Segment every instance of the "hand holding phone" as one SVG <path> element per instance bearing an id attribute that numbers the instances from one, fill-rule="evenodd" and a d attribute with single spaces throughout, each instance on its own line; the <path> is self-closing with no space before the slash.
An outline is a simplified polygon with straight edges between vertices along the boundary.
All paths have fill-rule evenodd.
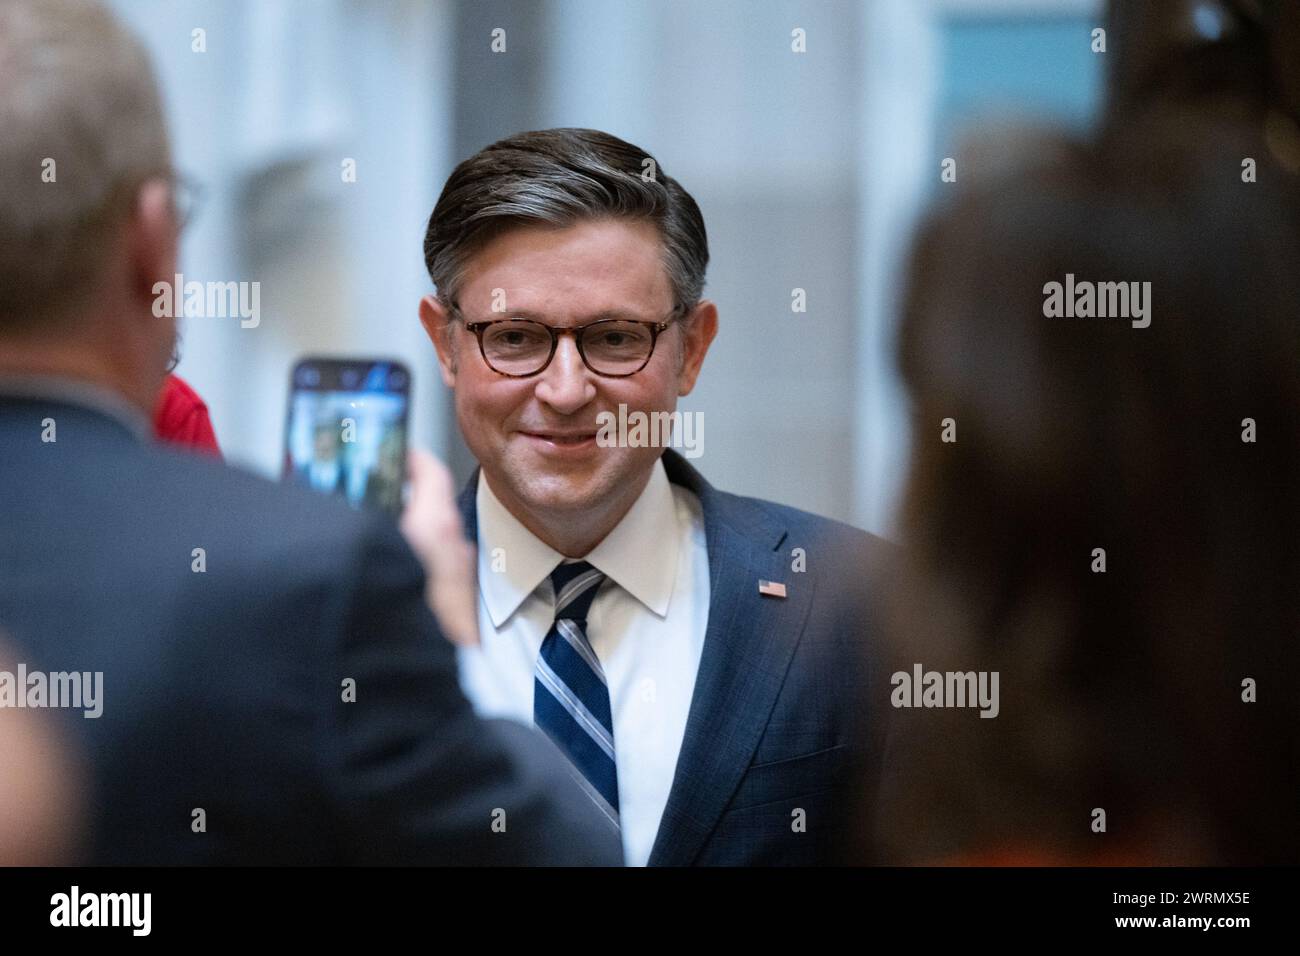
<path id="1" fill-rule="evenodd" d="M 426 597 L 445 635 L 454 645 L 471 646 L 478 644 L 476 550 L 465 538 L 451 474 L 444 464 L 432 455 L 420 449 L 413 449 L 409 456 L 410 497 L 400 523 L 401 531 L 425 567 L 427 579 Z"/>

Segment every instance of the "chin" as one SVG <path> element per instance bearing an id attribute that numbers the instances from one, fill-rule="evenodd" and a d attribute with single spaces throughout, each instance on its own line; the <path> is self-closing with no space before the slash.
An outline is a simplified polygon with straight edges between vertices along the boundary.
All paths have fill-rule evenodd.
<path id="1" fill-rule="evenodd" d="M 536 476 L 522 482 L 519 488 L 520 498 L 531 508 L 554 511 L 576 511 L 589 509 L 592 504 L 602 499 L 607 492 L 606 485 L 598 474 L 577 474 Z"/>
<path id="2" fill-rule="evenodd" d="M 595 507 L 608 504 L 619 495 L 619 489 L 636 480 L 638 473 L 647 468 L 647 463 L 636 459 L 603 455 L 592 461 L 576 462 L 536 461 L 527 451 L 520 454 L 507 454 L 497 458 L 495 468 L 489 471 L 489 477 L 500 476 L 501 481 L 493 480 L 493 488 L 511 496 L 524 507 L 535 513 L 588 513 Z"/>

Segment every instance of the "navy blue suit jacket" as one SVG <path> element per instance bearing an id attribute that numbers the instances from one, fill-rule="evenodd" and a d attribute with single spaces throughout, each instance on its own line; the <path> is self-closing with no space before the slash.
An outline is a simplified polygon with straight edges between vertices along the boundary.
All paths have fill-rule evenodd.
<path id="1" fill-rule="evenodd" d="M 873 661 L 874 640 L 882 625 L 877 582 L 882 576 L 893 546 L 861 530 L 788 507 L 717 491 L 674 450 L 662 456 L 669 480 L 694 492 L 702 506 L 710 571 L 711 594 L 705 642 L 675 776 L 649 863 L 653 865 L 755 865 L 844 863 L 858 861 L 865 846 L 884 736 L 883 720 L 868 705 L 885 699 Z M 477 537 L 476 474 L 461 493 L 460 504 L 468 538 Z M 786 598 L 759 594 L 759 580 L 785 584 Z M 797 570 L 796 548 L 804 551 L 804 570 Z"/>
<path id="2" fill-rule="evenodd" d="M 65 733 L 90 770 L 90 843 L 86 860 L 96 864 L 620 863 L 617 837 L 598 825 L 552 744 L 530 728 L 477 719 L 459 689 L 454 655 L 424 603 L 424 572 L 391 522 L 303 489 L 272 484 L 209 458 L 142 444 L 120 423 L 96 411 L 51 401 L 0 397 L 0 626 L 29 670 L 103 672 L 103 716 L 87 719 L 78 711 L 58 711 Z M 42 443 L 42 421 L 54 419 L 57 441 Z M 355 702 L 344 702 L 343 681 L 355 680 Z M 206 832 L 195 832 L 196 809 L 205 811 Z M 207 570 L 192 570 L 201 547 Z"/>

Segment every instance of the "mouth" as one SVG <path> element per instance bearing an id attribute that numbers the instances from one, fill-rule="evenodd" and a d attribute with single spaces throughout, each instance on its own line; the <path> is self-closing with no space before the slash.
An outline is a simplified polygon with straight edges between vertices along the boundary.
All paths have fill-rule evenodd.
<path id="1" fill-rule="evenodd" d="M 521 434 L 533 445 L 543 451 L 558 452 L 586 451 L 596 447 L 596 431 L 522 431 Z"/>

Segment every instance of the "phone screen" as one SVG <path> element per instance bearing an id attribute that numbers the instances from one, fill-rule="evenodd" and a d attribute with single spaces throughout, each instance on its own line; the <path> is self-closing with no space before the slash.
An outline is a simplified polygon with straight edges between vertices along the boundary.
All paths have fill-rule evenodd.
<path id="1" fill-rule="evenodd" d="M 292 371 L 282 479 L 342 498 L 355 507 L 375 508 L 396 517 L 401 511 L 406 458 L 410 380 L 409 372 L 400 362 L 383 360 L 306 358 L 297 363 Z"/>

